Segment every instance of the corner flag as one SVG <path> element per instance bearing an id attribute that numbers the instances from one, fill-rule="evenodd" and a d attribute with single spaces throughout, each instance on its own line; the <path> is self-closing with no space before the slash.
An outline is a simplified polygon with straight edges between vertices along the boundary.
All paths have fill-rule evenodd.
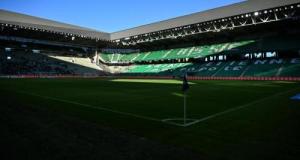
<path id="1" fill-rule="evenodd" d="M 182 91 L 185 92 L 189 89 L 189 85 L 187 79 L 187 74 L 185 74 L 183 78 L 183 80 Z"/>

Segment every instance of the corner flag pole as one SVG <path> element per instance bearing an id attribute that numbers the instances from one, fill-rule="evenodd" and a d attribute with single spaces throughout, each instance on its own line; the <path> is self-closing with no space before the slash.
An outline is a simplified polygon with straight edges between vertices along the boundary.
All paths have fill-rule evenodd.
<path id="1" fill-rule="evenodd" d="M 187 79 L 187 73 L 186 73 L 183 78 L 183 81 L 182 90 L 184 93 L 184 103 L 183 112 L 183 116 L 184 126 L 186 123 L 186 117 L 187 119 L 186 112 L 186 107 L 187 109 L 186 102 L 187 101 L 186 98 L 187 90 L 189 89 L 189 85 Z"/>
<path id="2" fill-rule="evenodd" d="M 184 122 L 184 126 L 186 123 L 186 91 L 184 91 L 184 103 L 183 114 Z"/>

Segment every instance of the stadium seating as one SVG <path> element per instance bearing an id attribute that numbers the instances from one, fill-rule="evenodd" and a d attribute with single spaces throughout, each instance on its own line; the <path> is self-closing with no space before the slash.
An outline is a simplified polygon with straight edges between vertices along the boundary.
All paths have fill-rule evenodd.
<path id="1" fill-rule="evenodd" d="M 117 53 L 112 54 L 104 53 L 100 53 L 91 58 L 79 54 L 59 52 L 32 53 L 31 51 L 22 51 L 4 52 L 0 54 L 0 74 L 4 75 L 37 74 L 58 75 L 56 74 L 73 75 L 104 75 L 118 73 L 122 75 L 137 75 L 180 76 L 187 72 L 190 76 L 205 77 L 300 77 L 300 62 L 299 58 L 281 59 L 275 59 L 263 57 L 253 57 L 246 60 L 232 60 L 239 58 L 227 56 L 232 59 L 209 59 L 210 55 L 235 53 L 240 54 L 240 52 L 247 53 L 247 49 L 256 48 L 260 45 L 263 50 L 269 51 L 268 47 L 275 45 L 275 41 L 270 40 L 270 44 L 256 41 L 244 41 L 193 47 L 165 50 L 137 53 L 125 53 L 121 54 Z M 280 43 L 276 48 L 293 48 L 295 44 L 288 46 L 288 44 Z M 186 62 L 181 60 L 189 58 L 203 58 Z M 8 54 L 13 59 L 8 59 Z M 162 60 L 173 60 L 163 62 Z M 97 63 L 99 59 L 101 63 Z M 297 57 L 297 54 L 292 55 Z M 103 65 L 101 62 L 105 62 Z"/>
<path id="2" fill-rule="evenodd" d="M 68 67 L 50 60 L 42 56 L 43 55 L 28 53 L 15 52 L 5 55 L 6 54 L 1 54 L 1 74 L 29 74 L 27 73 L 36 74 L 40 74 L 47 73 L 52 74 L 56 73 L 63 74 L 72 74 L 72 71 L 71 71 L 66 68 Z"/>
<path id="3" fill-rule="evenodd" d="M 61 57 L 50 56 L 47 54 L 34 53 L 21 51 L 16 51 L 8 53 L 1 52 L 0 57 L 0 75 L 26 75 L 30 74 L 41 75 L 41 74 L 48 75 L 73 75 L 96 74 L 100 74 L 101 72 L 100 68 L 96 64 L 92 64 L 91 60 L 88 58 L 79 58 L 73 57 L 73 62 L 70 61 L 70 59 L 64 59 L 60 56 Z"/>
<path id="4" fill-rule="evenodd" d="M 183 63 L 165 64 L 161 64 L 133 65 L 129 67 L 123 67 L 123 69 L 120 69 L 121 73 L 128 75 L 134 74 L 135 75 L 143 75 L 147 74 L 154 75 L 164 75 L 175 76 L 182 75 L 187 72 L 189 75 L 207 77 L 282 77 L 286 76 L 295 77 L 300 77 L 300 59 L 295 58 L 293 59 L 267 59 L 263 60 L 259 59 L 255 60 L 233 61 L 224 62 L 226 61 L 215 62 L 195 63 Z"/>
<path id="5" fill-rule="evenodd" d="M 175 49 L 137 53 L 123 54 L 113 53 L 115 54 L 101 53 L 99 55 L 101 61 L 110 64 L 132 64 L 128 67 L 118 66 L 114 65 L 114 73 L 120 73 L 128 75 L 165 75 L 174 76 L 181 75 L 187 72 L 191 75 L 202 77 L 300 77 L 300 64 L 299 59 L 271 59 L 263 56 L 259 57 L 253 57 L 248 60 L 215 60 L 207 62 L 160 64 L 164 60 L 173 60 L 167 62 L 174 62 L 178 60 L 193 58 L 197 59 L 200 58 L 208 58 L 207 61 L 213 55 L 223 54 L 230 55 L 234 53 L 238 54 L 255 53 L 260 53 L 260 51 L 270 51 L 271 54 L 275 50 L 296 50 L 297 46 L 298 38 L 280 37 L 276 37 L 272 38 L 269 38 L 257 40 L 252 40 L 217 44 Z M 144 65 L 137 65 L 141 63 L 147 63 Z M 156 64 L 150 64 L 154 62 Z"/>
<path id="6" fill-rule="evenodd" d="M 177 63 L 175 64 L 165 64 L 149 65 L 134 65 L 130 67 L 129 68 L 127 72 L 128 73 L 159 73 L 167 71 L 172 70 L 189 65 L 191 64 L 185 63 Z"/>
<path id="7" fill-rule="evenodd" d="M 280 76 L 285 76 L 296 77 L 300 77 L 300 65 L 299 63 L 297 64 L 285 64 L 280 71 Z"/>
<path id="8" fill-rule="evenodd" d="M 171 60 L 175 59 L 194 58 L 198 58 L 216 54 L 226 51 L 234 50 L 235 49 L 252 43 L 256 41 L 249 40 L 251 41 L 246 41 L 227 43 L 217 44 L 213 45 L 197 46 L 193 47 L 176 49 L 166 50 L 147 52 L 138 53 L 124 54 L 118 54 L 100 53 L 101 60 L 106 63 L 127 63 L 131 62 L 131 63 L 135 62 L 150 61 Z"/>
<path id="9" fill-rule="evenodd" d="M 86 70 L 86 68 L 90 68 L 96 70 L 94 71 L 101 70 L 101 71 L 104 69 L 102 69 L 93 62 L 92 62 L 90 58 L 77 57 L 73 56 L 60 56 L 54 55 L 56 56 L 50 55 L 49 57 L 66 62 L 75 64 L 83 67 L 74 66 L 70 67 L 72 68 L 78 72 L 83 73 L 88 73 L 92 71 L 90 70 Z"/>

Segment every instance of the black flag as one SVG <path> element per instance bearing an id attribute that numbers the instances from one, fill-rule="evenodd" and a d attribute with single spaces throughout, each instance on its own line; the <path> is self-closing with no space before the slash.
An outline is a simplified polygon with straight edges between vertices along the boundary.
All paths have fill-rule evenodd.
<path id="1" fill-rule="evenodd" d="M 187 79 L 187 74 L 185 74 L 183 78 L 183 80 L 182 91 L 185 92 L 189 89 L 189 85 Z"/>

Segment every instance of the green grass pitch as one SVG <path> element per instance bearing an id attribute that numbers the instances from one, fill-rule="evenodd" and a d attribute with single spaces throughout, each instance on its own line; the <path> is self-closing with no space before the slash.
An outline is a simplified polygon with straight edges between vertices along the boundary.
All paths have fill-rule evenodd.
<path id="1" fill-rule="evenodd" d="M 15 105 L 27 104 L 36 107 L 40 107 L 94 122 L 104 126 L 120 129 L 136 135 L 164 143 L 188 148 L 200 153 L 209 159 L 296 159 L 300 157 L 300 102 L 289 99 L 300 92 L 300 82 L 265 81 L 191 81 L 190 89 L 187 98 L 187 118 L 202 119 L 199 123 L 186 127 L 182 127 L 161 122 L 165 119 L 172 118 L 182 118 L 183 110 L 183 99 L 181 91 L 181 81 L 173 80 L 138 80 L 116 79 L 0 79 L 0 100 Z M 2 103 L 1 107 L 7 105 Z"/>

